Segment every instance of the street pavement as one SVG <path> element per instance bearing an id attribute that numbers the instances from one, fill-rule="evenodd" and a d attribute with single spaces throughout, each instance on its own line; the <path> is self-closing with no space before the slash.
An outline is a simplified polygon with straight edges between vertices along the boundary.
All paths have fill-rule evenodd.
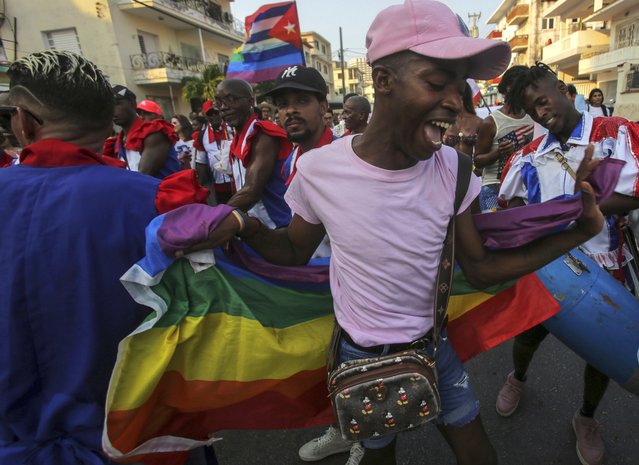
<path id="1" fill-rule="evenodd" d="M 572 416 L 581 404 L 584 362 L 550 335 L 539 349 L 529 371 L 527 389 L 518 410 L 510 418 L 502 418 L 495 411 L 494 404 L 496 395 L 512 365 L 511 358 L 512 341 L 508 341 L 500 346 L 478 356 L 466 364 L 468 370 L 481 404 L 481 414 L 485 428 L 498 454 L 500 465 L 579 465 L 571 423 Z M 324 428 L 274 431 L 225 431 L 218 434 L 223 440 L 216 443 L 215 447 L 220 465 L 297 465 L 305 463 L 298 458 L 297 451 L 300 445 L 323 432 Z M 639 465 L 639 400 L 612 381 L 595 417 L 600 421 L 606 448 L 605 465 Z M 429 425 L 422 429 L 402 434 L 398 440 L 399 465 L 455 465 L 455 460 L 447 445 L 434 426 Z M 322 465 L 345 465 L 347 454 L 340 454 L 315 463 Z"/>

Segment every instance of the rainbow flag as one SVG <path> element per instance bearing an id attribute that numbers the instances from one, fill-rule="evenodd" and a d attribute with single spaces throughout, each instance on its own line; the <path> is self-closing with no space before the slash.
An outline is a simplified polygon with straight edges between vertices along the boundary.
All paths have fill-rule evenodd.
<path id="1" fill-rule="evenodd" d="M 214 208 L 193 205 L 158 217 L 147 227 L 147 255 L 123 276 L 122 281 L 136 301 L 151 308 L 153 312 L 137 330 L 121 342 L 108 394 L 103 444 L 105 450 L 114 460 L 152 463 L 158 453 L 179 453 L 161 457 L 161 464 L 182 463 L 184 456 L 178 452 L 216 441 L 213 433 L 225 429 L 284 429 L 329 424 L 333 417 L 326 389 L 326 353 L 334 322 L 326 262 L 300 267 L 282 267 L 269 264 L 236 243 L 227 252 L 220 249 L 174 261 L 170 257 L 186 244 L 179 235 L 182 230 L 196 231 L 200 241 L 231 211 L 225 204 Z M 480 292 L 470 288 L 458 270 L 449 309 L 449 336 L 464 360 L 550 317 L 559 310 L 559 306 L 534 275 Z"/>
<path id="2" fill-rule="evenodd" d="M 281 2 L 262 6 L 245 20 L 246 32 L 246 39 L 242 46 L 235 50 L 230 58 L 226 77 L 243 79 L 249 82 L 259 82 L 275 79 L 284 68 L 294 65 L 305 64 L 299 21 L 295 2 Z"/>
<path id="3" fill-rule="evenodd" d="M 221 429 L 281 429 L 327 424 L 333 420 L 326 389 L 325 357 L 334 321 L 326 261 L 302 267 L 273 266 L 236 243 L 230 249 L 201 252 L 175 262 L 171 257 L 191 244 L 205 241 L 210 233 L 233 209 L 227 206 L 188 205 L 155 218 L 147 228 L 146 256 L 123 275 L 122 282 L 136 301 L 152 309 L 151 315 L 130 335 L 121 342 L 107 397 L 103 448 L 114 460 L 163 465 L 183 464 L 189 450 L 218 440 L 213 435 Z M 468 285 L 460 271 L 456 269 L 449 309 L 448 335 L 463 361 L 553 316 L 561 307 L 534 273 L 480 292 Z M 473 219 L 486 247 L 508 248 L 518 246 L 545 235 L 578 218 L 583 206 L 578 196 L 477 216 Z M 625 162 L 606 158 L 589 179 L 600 202 L 612 194 Z"/>

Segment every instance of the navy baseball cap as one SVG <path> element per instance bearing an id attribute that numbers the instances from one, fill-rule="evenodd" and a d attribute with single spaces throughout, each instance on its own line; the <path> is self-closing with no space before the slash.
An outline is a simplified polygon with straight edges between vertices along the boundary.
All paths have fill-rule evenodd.
<path id="1" fill-rule="evenodd" d="M 326 99 L 328 89 L 325 81 L 321 74 L 314 68 L 307 67 L 300 65 L 296 65 L 288 67 L 282 71 L 276 79 L 274 88 L 264 95 L 274 97 L 280 92 L 286 90 L 297 90 L 314 93 L 321 97 L 321 99 Z"/>

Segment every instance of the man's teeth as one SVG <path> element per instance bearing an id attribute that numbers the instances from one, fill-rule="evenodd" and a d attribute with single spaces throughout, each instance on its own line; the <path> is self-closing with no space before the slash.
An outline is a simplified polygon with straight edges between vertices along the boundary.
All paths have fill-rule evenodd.
<path id="1" fill-rule="evenodd" d="M 433 125 L 444 129 L 448 129 L 451 125 L 452 124 L 442 121 L 432 121 L 429 123 Z"/>

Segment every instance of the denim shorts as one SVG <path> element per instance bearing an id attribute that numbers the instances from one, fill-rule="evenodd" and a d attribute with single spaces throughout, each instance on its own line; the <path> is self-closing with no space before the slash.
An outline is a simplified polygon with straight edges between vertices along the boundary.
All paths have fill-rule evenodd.
<path id="1" fill-rule="evenodd" d="M 455 427 L 462 427 L 474 420 L 479 415 L 479 402 L 472 388 L 469 377 L 448 339 L 446 330 L 441 334 L 438 349 L 436 363 L 438 375 L 438 385 L 442 409 L 439 417 L 434 421 L 439 424 Z M 342 338 L 339 344 L 339 348 L 336 362 L 341 363 L 348 360 L 354 360 L 373 356 L 386 355 L 389 349 L 385 349 L 382 353 L 370 353 L 355 347 Z M 392 434 L 362 441 L 363 447 L 371 449 L 379 449 L 385 447 L 391 443 L 396 435 Z M 433 347 L 429 347 L 426 351 L 431 352 Z"/>

